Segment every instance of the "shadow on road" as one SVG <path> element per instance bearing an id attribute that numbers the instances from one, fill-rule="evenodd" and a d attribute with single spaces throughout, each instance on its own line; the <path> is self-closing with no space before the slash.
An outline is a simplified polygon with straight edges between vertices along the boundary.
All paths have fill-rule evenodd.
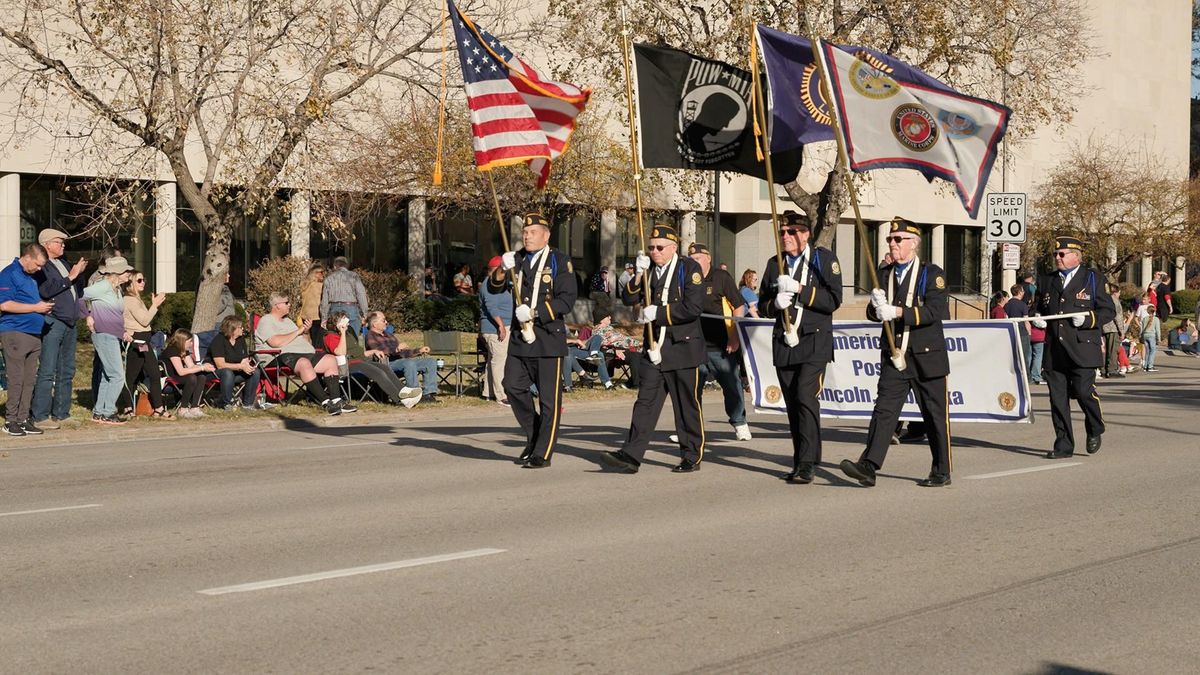
<path id="1" fill-rule="evenodd" d="M 1043 662 L 1040 668 L 1034 671 L 1030 671 L 1029 675 L 1110 675 L 1109 671 L 1102 671 L 1076 667 L 1054 662 Z"/>

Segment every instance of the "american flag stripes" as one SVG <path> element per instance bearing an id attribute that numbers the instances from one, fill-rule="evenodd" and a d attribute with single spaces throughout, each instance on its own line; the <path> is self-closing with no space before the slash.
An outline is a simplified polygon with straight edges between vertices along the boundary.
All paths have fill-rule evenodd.
<path id="1" fill-rule="evenodd" d="M 530 64 L 509 50 L 496 38 L 476 25 L 448 0 L 449 15 L 453 24 L 471 117 L 475 160 L 479 170 L 525 162 L 538 177 L 538 189 L 544 187 L 550 174 L 551 162 L 565 152 L 578 115 L 583 111 L 591 92 L 571 84 L 546 79 Z"/>

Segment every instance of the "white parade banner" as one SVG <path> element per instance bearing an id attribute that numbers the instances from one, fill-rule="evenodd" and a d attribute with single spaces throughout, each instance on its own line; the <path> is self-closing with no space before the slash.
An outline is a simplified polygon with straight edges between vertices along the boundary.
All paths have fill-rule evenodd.
<path id="1" fill-rule="evenodd" d="M 1024 361 L 1014 321 L 943 321 L 943 328 L 949 360 L 948 392 L 950 420 L 964 422 L 1031 422 L 1032 411 Z M 882 334 L 880 324 L 866 321 L 834 321 L 834 361 L 828 365 L 820 396 L 822 418 L 869 419 L 874 408 L 880 367 Z M 754 406 L 761 412 L 786 412 L 772 356 L 773 320 L 748 318 L 737 321 Z M 901 413 L 901 420 L 920 421 L 921 415 L 911 391 Z"/>

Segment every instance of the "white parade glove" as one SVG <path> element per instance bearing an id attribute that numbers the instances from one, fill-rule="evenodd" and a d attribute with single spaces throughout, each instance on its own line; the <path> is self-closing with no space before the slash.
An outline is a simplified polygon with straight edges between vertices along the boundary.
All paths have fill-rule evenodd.
<path id="1" fill-rule="evenodd" d="M 1034 326 L 1040 329 L 1046 329 L 1047 325 L 1045 321 L 1039 318 L 1034 318 L 1031 322 Z"/>
<path id="2" fill-rule="evenodd" d="M 882 289 L 876 288 L 871 291 L 871 304 L 877 309 L 888 304 L 886 293 Z"/>
<path id="3" fill-rule="evenodd" d="M 1082 326 L 1086 319 L 1086 315 L 1077 315 L 1072 317 L 1072 322 L 1075 327 L 1079 327 Z"/>
<path id="4" fill-rule="evenodd" d="M 785 344 L 789 347 L 796 347 L 799 343 L 798 334 L 794 328 L 790 327 L 783 334 Z"/>
<path id="5" fill-rule="evenodd" d="M 656 320 L 658 307 L 654 305 L 650 305 L 643 308 L 638 322 L 644 324 L 651 323 Z"/>
<path id="6" fill-rule="evenodd" d="M 650 360 L 652 364 L 656 365 L 660 364 L 662 359 L 661 352 L 661 348 L 657 349 L 647 349 L 647 355 Z"/>
<path id="7" fill-rule="evenodd" d="M 646 272 L 651 267 L 651 259 L 641 251 L 639 251 L 635 260 L 635 267 L 640 272 Z"/>
<path id="8" fill-rule="evenodd" d="M 779 292 L 775 298 L 775 304 L 778 309 L 788 309 L 793 305 L 794 293 L 790 292 Z"/>
<path id="9" fill-rule="evenodd" d="M 502 256 L 502 268 L 506 271 L 516 268 L 516 259 L 515 252 L 507 251 Z"/>
<path id="10" fill-rule="evenodd" d="M 899 316 L 900 311 L 896 306 L 885 304 L 884 305 L 875 307 L 876 312 L 881 321 L 890 321 L 895 319 Z"/>
<path id="11" fill-rule="evenodd" d="M 524 304 L 517 306 L 514 313 L 519 323 L 525 324 L 532 320 L 532 309 L 527 305 Z"/>
<path id="12" fill-rule="evenodd" d="M 777 287 L 779 293 L 785 293 L 794 294 L 799 292 L 801 287 L 798 281 L 792 277 L 788 276 L 783 276 L 778 278 Z"/>

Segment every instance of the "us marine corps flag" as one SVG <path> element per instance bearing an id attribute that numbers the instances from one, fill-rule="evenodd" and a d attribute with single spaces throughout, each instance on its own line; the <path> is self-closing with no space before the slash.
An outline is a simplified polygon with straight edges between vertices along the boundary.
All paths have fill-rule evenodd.
<path id="1" fill-rule="evenodd" d="M 643 167 L 732 171 L 766 179 L 765 167 L 756 154 L 751 109 L 752 81 L 750 73 L 722 62 L 707 59 L 667 47 L 638 44 L 634 47 L 640 154 Z M 794 180 L 801 166 L 802 148 L 798 146 L 788 151 L 771 153 L 775 180 L 781 184 Z"/>

